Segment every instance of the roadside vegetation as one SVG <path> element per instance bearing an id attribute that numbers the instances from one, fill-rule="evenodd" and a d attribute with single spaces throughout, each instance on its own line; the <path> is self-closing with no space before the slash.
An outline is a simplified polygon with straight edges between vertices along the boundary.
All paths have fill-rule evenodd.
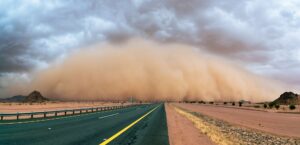
<path id="1" fill-rule="evenodd" d="M 280 106 L 279 104 L 276 104 L 275 107 L 277 110 L 281 107 Z"/>
<path id="2" fill-rule="evenodd" d="M 296 108 L 296 106 L 292 104 L 293 105 L 289 105 L 289 109 L 291 110 L 295 110 Z"/>
<path id="3" fill-rule="evenodd" d="M 241 107 L 243 103 L 243 102 L 240 101 L 239 103 L 239 107 Z"/>

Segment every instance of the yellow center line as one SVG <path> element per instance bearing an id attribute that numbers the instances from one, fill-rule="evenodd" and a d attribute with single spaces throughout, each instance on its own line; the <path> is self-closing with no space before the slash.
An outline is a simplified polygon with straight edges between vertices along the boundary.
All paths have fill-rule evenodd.
<path id="1" fill-rule="evenodd" d="M 151 113 L 160 106 L 160 105 L 151 110 L 147 113 L 132 123 L 126 127 L 115 134 L 108 139 L 98 145 L 105 145 L 109 143 L 116 138 L 126 131 L 130 128 L 136 124 L 141 120 Z"/>

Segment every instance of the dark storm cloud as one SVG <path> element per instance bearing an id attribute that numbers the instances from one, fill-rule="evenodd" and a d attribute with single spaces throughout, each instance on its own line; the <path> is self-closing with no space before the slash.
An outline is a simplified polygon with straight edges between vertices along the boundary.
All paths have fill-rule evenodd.
<path id="1" fill-rule="evenodd" d="M 295 1 L 265 1 L 253 0 L 243 1 L 195 0 L 190 0 L 182 2 L 181 0 L 140 0 L 122 1 L 114 0 L 92 0 L 88 1 L 74 0 L 60 1 L 62 0 L 44 1 L 35 0 L 31 1 L 0 1 L 0 73 L 16 73 L 25 72 L 46 65 L 50 62 L 67 55 L 75 49 L 95 43 L 107 41 L 114 43 L 120 43 L 132 37 L 141 37 L 167 43 L 175 42 L 188 44 L 243 63 L 252 70 L 266 75 L 274 73 L 273 70 L 277 73 L 286 72 L 281 66 L 291 62 L 298 63 L 300 60 L 299 41 L 300 43 L 299 31 L 300 21 L 299 2 Z M 268 64 L 268 69 L 264 69 L 266 64 Z"/>

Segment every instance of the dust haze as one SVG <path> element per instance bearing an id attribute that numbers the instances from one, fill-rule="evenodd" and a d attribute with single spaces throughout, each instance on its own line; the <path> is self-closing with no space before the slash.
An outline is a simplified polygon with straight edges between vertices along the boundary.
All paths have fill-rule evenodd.
<path id="1" fill-rule="evenodd" d="M 266 79 L 251 73 L 237 64 L 235 64 L 223 58 L 212 55 L 197 48 L 178 44 L 163 44 L 146 41 L 139 39 L 133 39 L 127 42 L 119 44 L 100 44 L 82 49 L 67 57 L 63 62 L 50 65 L 50 67 L 37 73 L 28 86 L 28 91 L 33 89 L 41 91 L 46 97 L 70 100 L 128 100 L 132 97 L 138 100 L 147 101 L 170 101 L 193 100 L 204 100 L 208 101 L 217 100 L 237 101 L 242 99 L 253 101 L 262 101 L 274 99 L 284 91 L 281 85 L 272 80 Z"/>

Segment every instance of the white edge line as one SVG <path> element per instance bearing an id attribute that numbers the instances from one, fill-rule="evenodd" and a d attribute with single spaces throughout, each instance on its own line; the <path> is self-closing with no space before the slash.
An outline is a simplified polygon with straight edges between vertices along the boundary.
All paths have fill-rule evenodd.
<path id="1" fill-rule="evenodd" d="M 113 114 L 108 115 L 104 116 L 98 118 L 101 119 L 113 116 L 118 115 L 120 113 L 116 113 L 114 114 Z"/>

